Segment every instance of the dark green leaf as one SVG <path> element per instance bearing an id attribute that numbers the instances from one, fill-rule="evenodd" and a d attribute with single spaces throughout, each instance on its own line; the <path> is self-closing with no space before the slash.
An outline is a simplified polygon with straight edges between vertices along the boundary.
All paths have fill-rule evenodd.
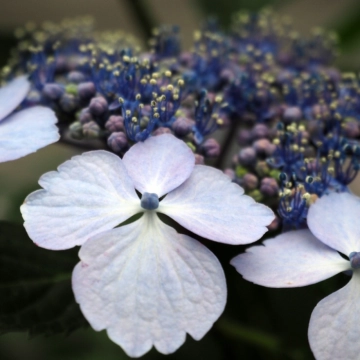
<path id="1" fill-rule="evenodd" d="M 71 273 L 78 260 L 77 249 L 62 251 L 52 251 L 39 248 L 30 240 L 22 226 L 0 221 L 0 333 L 5 333 L 13 331 L 26 331 L 32 336 L 40 334 L 49 335 L 63 332 L 68 333 L 80 327 L 85 327 L 87 323 L 75 301 L 71 286 Z"/>

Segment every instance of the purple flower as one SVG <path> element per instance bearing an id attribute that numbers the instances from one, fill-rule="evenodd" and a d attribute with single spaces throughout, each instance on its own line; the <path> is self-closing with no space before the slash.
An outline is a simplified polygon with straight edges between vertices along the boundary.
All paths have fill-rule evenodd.
<path id="1" fill-rule="evenodd" d="M 360 352 L 360 324 L 357 317 L 360 313 L 360 224 L 359 220 L 360 210 L 360 199 L 349 193 L 333 193 L 322 197 L 309 207 L 307 222 L 310 230 L 298 230 L 284 233 L 273 239 L 264 241 L 264 246 L 256 246 L 248 249 L 246 253 L 236 256 L 231 262 L 245 279 L 258 284 L 269 287 L 298 287 L 316 283 L 331 277 L 343 271 L 352 270 L 353 276 L 347 285 L 338 291 L 330 295 L 318 303 L 311 316 L 308 334 L 311 348 L 317 360 L 348 359 L 358 359 Z M 344 259 L 339 253 L 345 255 L 349 260 Z"/>
<path id="2" fill-rule="evenodd" d="M 45 146 L 55 142 L 59 139 L 59 134 L 56 125 L 57 119 L 53 111 L 47 108 L 40 106 L 33 107 L 13 113 L 13 112 L 20 104 L 24 100 L 29 90 L 30 84 L 24 75 L 15 79 L 5 86 L 0 89 L 0 162 L 14 160 L 29 154 Z"/>
<path id="3" fill-rule="evenodd" d="M 173 353 L 185 340 L 187 332 L 197 341 L 202 338 L 223 311 L 226 301 L 226 282 L 220 263 L 206 247 L 187 235 L 180 234 L 160 220 L 157 213 L 164 213 L 192 232 L 215 241 L 231 244 L 245 244 L 260 239 L 275 216 L 265 205 L 258 204 L 219 170 L 204 165 L 195 165 L 195 156 L 187 145 L 169 133 L 150 138 L 131 147 L 122 160 L 114 154 L 104 151 L 91 151 L 75 157 L 61 165 L 56 171 L 43 175 L 39 182 L 44 189 L 30 194 L 21 208 L 28 234 L 37 245 L 54 250 L 65 249 L 78 245 L 82 245 L 79 255 L 81 260 L 73 272 L 73 291 L 83 313 L 95 330 L 107 329 L 109 337 L 123 348 L 129 356 L 140 357 L 154 346 L 164 354 Z M 132 223 L 114 228 L 139 212 L 141 217 Z M 142 194 L 140 199 L 135 190 Z"/>

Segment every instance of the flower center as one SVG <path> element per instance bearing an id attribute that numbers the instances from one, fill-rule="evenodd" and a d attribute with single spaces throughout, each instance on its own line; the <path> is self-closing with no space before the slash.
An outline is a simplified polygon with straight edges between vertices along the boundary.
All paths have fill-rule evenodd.
<path id="1" fill-rule="evenodd" d="M 159 204 L 159 200 L 158 195 L 154 193 L 150 193 L 144 192 L 141 199 L 141 207 L 147 210 L 154 210 L 158 208 Z"/>
<path id="2" fill-rule="evenodd" d="M 357 269 L 360 268 L 360 252 L 351 252 L 349 256 L 351 266 L 353 269 Z"/>

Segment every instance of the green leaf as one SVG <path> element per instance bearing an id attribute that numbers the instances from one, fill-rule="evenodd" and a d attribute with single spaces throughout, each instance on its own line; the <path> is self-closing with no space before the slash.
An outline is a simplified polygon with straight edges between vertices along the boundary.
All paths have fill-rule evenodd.
<path id="1" fill-rule="evenodd" d="M 42 249 L 36 246 L 27 235 L 25 230 L 22 226 L 0 221 L 0 333 L 15 331 L 29 332 L 30 336 L 41 335 L 50 335 L 60 333 L 69 333 L 78 328 L 88 325 L 75 301 L 71 286 L 71 272 L 78 261 L 77 248 L 65 251 L 54 251 Z"/>

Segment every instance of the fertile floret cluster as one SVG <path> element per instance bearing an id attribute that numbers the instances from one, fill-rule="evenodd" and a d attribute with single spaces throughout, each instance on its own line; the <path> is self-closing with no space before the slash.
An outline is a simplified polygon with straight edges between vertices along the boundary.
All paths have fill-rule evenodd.
<path id="1" fill-rule="evenodd" d="M 181 49 L 179 28 L 175 26 L 163 26 L 154 30 L 147 50 L 142 51 L 134 38 L 123 33 L 96 33 L 90 19 L 67 20 L 60 24 L 47 23 L 38 29 L 29 25 L 15 33 L 20 41 L 14 56 L 3 70 L 3 79 L 7 81 L 23 73 L 30 73 L 31 90 L 22 106 L 40 104 L 52 107 L 57 113 L 63 141 L 82 143 L 89 147 L 104 148 L 123 156 L 132 145 L 154 135 L 171 133 L 188 144 L 194 153 L 196 164 L 202 164 L 207 158 L 217 158 L 217 163 L 233 181 L 241 185 L 247 194 L 277 210 L 279 217 L 273 227 L 282 224 L 290 228 L 303 226 L 309 205 L 317 198 L 331 190 L 345 191 L 358 172 L 360 151 L 359 146 L 360 92 L 359 79 L 353 74 L 342 74 L 332 66 L 336 53 L 336 36 L 316 28 L 309 39 L 301 39 L 292 28 L 289 19 L 280 17 L 267 9 L 258 14 L 240 13 L 235 17 L 229 31 L 223 32 L 214 20 L 209 20 L 194 35 L 194 46 L 189 52 Z M 237 135 L 238 148 L 233 156 L 234 147 L 229 146 Z M 232 157 L 232 166 L 225 161 Z"/>

